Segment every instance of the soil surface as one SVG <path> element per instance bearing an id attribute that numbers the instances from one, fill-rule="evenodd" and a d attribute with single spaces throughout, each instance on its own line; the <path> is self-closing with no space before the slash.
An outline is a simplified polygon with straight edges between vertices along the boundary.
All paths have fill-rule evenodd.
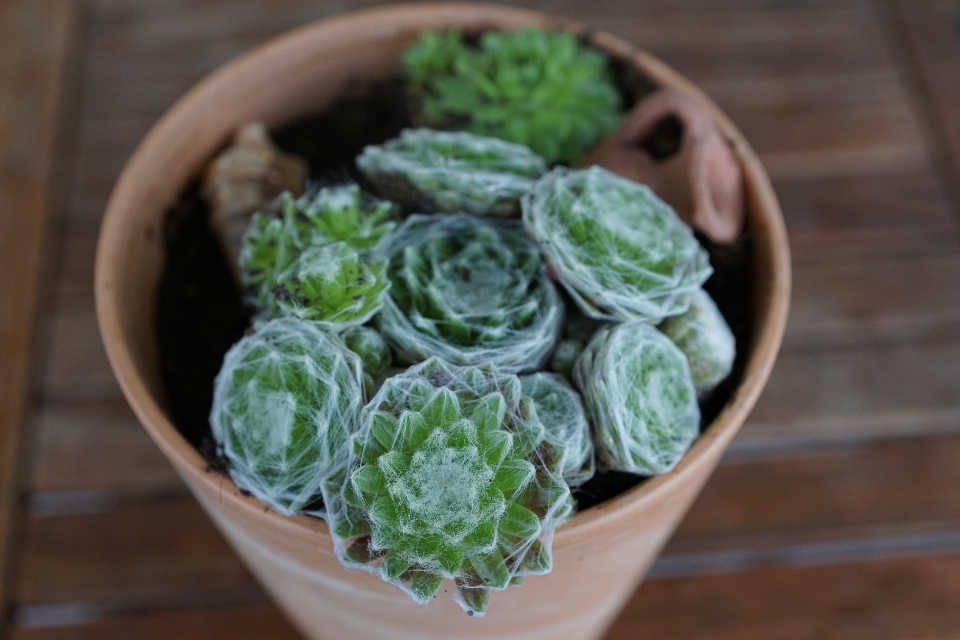
<path id="1" fill-rule="evenodd" d="M 158 295 L 157 329 L 162 379 L 166 393 L 167 409 L 174 424 L 211 464 L 211 470 L 225 472 L 227 462 L 217 455 L 208 420 L 212 400 L 213 384 L 226 352 L 248 329 L 253 310 L 245 306 L 222 251 L 208 224 L 208 211 L 195 182 L 186 189 L 177 204 L 168 212 L 165 225 L 167 260 Z M 366 144 L 377 144 L 397 135 L 410 121 L 405 97 L 399 80 L 368 88 L 360 88 L 322 113 L 297 121 L 272 134 L 279 147 L 309 160 L 312 178 L 325 182 L 341 182 L 347 176 L 365 185 L 352 162 Z M 752 334 L 752 279 L 750 242 L 748 235 L 732 247 L 717 247 L 701 236 L 700 241 L 709 252 L 715 272 L 705 285 L 737 337 L 738 352 L 733 374 L 701 404 L 703 429 L 716 417 L 740 382 Z M 581 511 L 619 494 L 641 482 L 645 477 L 619 472 L 600 472 L 575 492 Z M 624 102 L 629 105 L 648 89 L 640 89 L 632 78 L 633 87 L 624 87 Z M 671 140 L 677 133 L 667 124 L 657 147 L 669 149 Z"/>

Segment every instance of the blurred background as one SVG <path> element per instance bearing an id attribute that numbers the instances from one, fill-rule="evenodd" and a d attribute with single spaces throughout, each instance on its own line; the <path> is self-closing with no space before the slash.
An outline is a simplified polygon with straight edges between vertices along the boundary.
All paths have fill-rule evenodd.
<path id="1" fill-rule="evenodd" d="M 689 515 L 608 636 L 610 640 L 657 638 L 957 638 L 960 631 L 960 3 L 944 0 L 533 0 L 514 4 L 572 17 L 635 42 L 691 78 L 729 114 L 761 156 L 783 205 L 793 253 L 794 295 L 783 350 L 763 398 Z M 232 553 L 130 413 L 107 363 L 96 327 L 92 283 L 95 240 L 107 197 L 126 159 L 153 122 L 200 78 L 250 47 L 305 22 L 379 3 L 351 0 L 4 0 L 0 4 L 0 543 L 4 636 L 24 640 L 143 638 L 292 640 L 298 638 Z"/>

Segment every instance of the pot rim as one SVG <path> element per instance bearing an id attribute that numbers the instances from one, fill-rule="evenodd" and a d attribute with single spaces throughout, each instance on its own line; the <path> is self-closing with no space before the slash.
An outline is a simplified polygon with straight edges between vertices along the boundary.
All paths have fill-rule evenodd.
<path id="1" fill-rule="evenodd" d="M 125 237 L 126 193 L 137 191 L 140 177 L 163 150 L 163 141 L 190 107 L 216 91 L 219 85 L 245 75 L 263 58 L 282 57 L 285 51 L 305 41 L 342 37 L 344 33 L 375 29 L 388 30 L 402 18 L 407 22 L 449 11 L 470 11 L 490 22 L 490 26 L 535 25 L 571 31 L 613 57 L 637 67 L 658 84 L 684 88 L 707 105 L 742 165 L 750 206 L 748 225 L 761 225 L 769 240 L 763 245 L 755 238 L 754 253 L 765 251 L 772 267 L 768 299 L 757 299 L 752 350 L 739 387 L 712 423 L 705 429 L 672 471 L 646 480 L 616 497 L 578 513 L 555 532 L 554 545 L 562 546 L 565 540 L 586 536 L 616 521 L 628 519 L 649 505 L 667 497 L 705 465 L 713 465 L 753 408 L 771 372 L 786 324 L 790 289 L 790 262 L 785 225 L 772 185 L 756 154 L 726 115 L 699 89 L 667 65 L 616 35 L 591 30 L 581 23 L 528 10 L 481 3 L 415 3 L 357 11 L 313 22 L 270 40 L 239 56 L 205 77 L 173 105 L 149 131 L 125 165 L 108 202 L 98 241 L 95 271 L 95 296 L 99 329 L 112 368 L 126 398 L 143 427 L 181 474 L 219 494 L 221 501 L 290 535 L 306 537 L 315 542 L 318 534 L 332 547 L 332 540 L 324 520 L 302 515 L 286 517 L 268 508 L 252 496 L 243 496 L 227 475 L 210 472 L 208 463 L 173 425 L 139 373 L 124 326 L 119 281 L 123 266 L 117 257 Z"/>

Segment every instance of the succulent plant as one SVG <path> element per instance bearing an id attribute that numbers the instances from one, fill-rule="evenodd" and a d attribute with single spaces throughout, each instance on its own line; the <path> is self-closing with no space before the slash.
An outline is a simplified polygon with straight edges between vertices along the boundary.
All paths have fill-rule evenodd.
<path id="1" fill-rule="evenodd" d="M 672 340 L 687 357 L 692 377 L 700 398 L 704 398 L 721 382 L 732 372 L 736 351 L 735 337 L 719 310 L 716 304 L 706 291 L 700 289 L 694 294 L 689 309 L 681 315 L 668 318 L 657 327 Z"/>
<path id="2" fill-rule="evenodd" d="M 484 614 L 491 588 L 500 590 L 519 582 L 524 574 L 547 573 L 551 567 L 550 545 L 553 531 L 572 512 L 569 490 L 559 474 L 566 454 L 562 446 L 546 438 L 531 399 L 522 395 L 519 378 L 501 373 L 493 367 L 456 367 L 434 358 L 389 379 L 363 411 L 361 430 L 354 436 L 351 462 L 339 485 L 331 483 L 329 521 L 346 565 L 363 566 L 404 589 L 417 602 L 427 602 L 436 596 L 444 579 L 456 580 L 460 605 L 471 614 Z"/>
<path id="3" fill-rule="evenodd" d="M 550 368 L 554 371 L 568 377 L 570 376 L 574 367 L 576 361 L 584 349 L 584 345 L 581 341 L 574 339 L 562 339 L 558 343 L 551 357 L 550 364 Z"/>
<path id="4" fill-rule="evenodd" d="M 304 320 L 317 322 L 335 331 L 362 324 L 371 318 L 382 306 L 384 295 L 391 285 L 386 273 L 387 261 L 370 262 L 361 257 L 360 253 L 345 242 L 341 241 L 317 246 L 308 246 L 287 269 L 278 276 L 272 293 L 280 314 Z"/>
<path id="5" fill-rule="evenodd" d="M 516 222 L 482 220 L 464 214 L 444 215 L 412 215 L 390 236 L 381 253 L 390 260 L 389 275 L 393 285 L 377 319 L 377 327 L 401 360 L 414 363 L 435 355 L 457 365 L 492 364 L 509 373 L 537 369 L 547 357 L 557 339 L 563 316 L 563 306 L 558 293 L 543 271 L 539 254 Z"/>
<path id="6" fill-rule="evenodd" d="M 539 372 L 535 374 L 520 376 L 522 393 L 533 400 L 538 417 L 544 426 L 547 436 L 563 444 L 566 450 L 566 456 L 560 473 L 569 486 L 579 486 L 593 477 L 595 469 L 594 452 L 590 426 L 585 413 L 581 397 L 564 376 L 556 373 Z"/>
<path id="7" fill-rule="evenodd" d="M 215 440 L 229 462 L 229 472 L 238 487 L 249 492 L 282 514 L 289 515 L 311 508 L 320 499 L 323 482 L 346 466 L 348 437 L 359 428 L 359 416 L 363 401 L 361 360 L 346 348 L 339 339 L 312 323 L 283 318 L 263 323 L 253 334 L 242 339 L 226 354 L 222 368 L 216 379 L 210 423 Z"/>
<path id="8" fill-rule="evenodd" d="M 465 132 L 447 132 L 424 129 L 404 129 L 398 137 L 377 146 L 367 146 L 356 161 L 357 166 L 376 187 L 379 194 L 417 211 L 454 213 L 462 211 L 481 216 L 509 217 L 519 214 L 519 199 L 547 169 L 545 161 L 525 146 Z"/>
<path id="9" fill-rule="evenodd" d="M 586 347 L 574 370 L 574 381 L 583 394 L 586 410 L 594 428 L 598 458 L 606 468 L 644 475 L 661 474 L 673 468 L 699 434 L 700 412 L 695 389 L 686 357 L 672 341 L 650 324 L 635 322 L 619 324 L 600 330 Z"/>
<path id="10" fill-rule="evenodd" d="M 360 357 L 365 373 L 375 378 L 382 374 L 392 364 L 392 357 L 388 346 L 383 338 L 375 329 L 363 325 L 346 330 L 341 336 L 346 346 Z"/>
<path id="11" fill-rule="evenodd" d="M 416 108 L 414 119 L 423 125 L 441 129 L 461 129 L 526 145 L 550 162 L 575 163 L 584 152 L 617 127 L 623 116 L 622 101 L 606 57 L 600 52 L 581 45 L 572 34 L 532 29 L 519 31 L 485 32 L 476 47 L 466 43 L 460 32 L 426 32 L 405 54 L 404 61 L 409 80 L 408 91 Z"/>
<path id="12" fill-rule="evenodd" d="M 524 225 L 530 237 L 540 246 L 546 261 L 575 302 L 585 314 L 600 319 L 655 322 L 685 312 L 693 295 L 712 272 L 707 253 L 699 244 L 690 228 L 682 222 L 668 205 L 655 196 L 650 189 L 595 166 L 585 170 L 555 169 L 541 178 L 522 200 Z"/>
<path id="13" fill-rule="evenodd" d="M 364 268 L 359 265 L 369 261 L 368 255 L 395 227 L 396 205 L 363 194 L 355 183 L 332 187 L 312 188 L 301 198 L 295 199 L 288 193 L 283 194 L 270 208 L 254 215 L 244 237 L 240 260 L 241 275 L 249 303 L 261 310 L 260 319 L 275 317 L 282 313 L 278 299 L 278 280 L 285 275 L 288 299 L 300 285 L 292 281 L 297 273 L 316 274 L 317 265 L 311 266 L 304 260 L 291 272 L 293 265 L 307 249 L 340 242 L 346 246 L 325 252 L 315 252 L 311 255 L 322 263 L 334 261 L 342 282 L 348 271 L 354 271 L 357 278 L 366 282 L 354 281 L 339 291 L 332 290 L 328 282 L 327 293 L 352 305 L 357 303 L 346 289 L 351 288 L 369 289 L 368 271 L 377 272 L 378 268 L 371 264 Z M 328 305 L 323 315 L 335 315 Z M 356 318 L 347 313 L 352 319 L 347 324 L 356 324 Z M 359 263 L 355 271 L 351 265 L 355 259 Z M 360 311 L 367 312 L 366 305 L 360 305 Z"/>

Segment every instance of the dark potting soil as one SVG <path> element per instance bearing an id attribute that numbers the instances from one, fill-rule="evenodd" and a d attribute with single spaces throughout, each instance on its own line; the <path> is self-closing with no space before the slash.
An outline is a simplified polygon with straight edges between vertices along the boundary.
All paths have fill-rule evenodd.
<path id="1" fill-rule="evenodd" d="M 208 224 L 208 211 L 195 182 L 187 187 L 176 205 L 168 211 L 165 224 L 167 259 L 158 294 L 157 325 L 162 380 L 170 418 L 187 440 L 199 449 L 214 472 L 226 472 L 226 462 L 216 451 L 208 419 L 212 401 L 213 384 L 227 350 L 244 335 L 254 311 L 244 304 L 224 255 Z M 397 135 L 410 122 L 405 96 L 400 81 L 390 81 L 377 86 L 358 89 L 320 114 L 301 119 L 273 133 L 274 140 L 282 149 L 308 159 L 313 177 L 322 181 L 341 181 L 346 175 L 365 185 L 353 162 L 364 146 L 382 142 Z M 738 350 L 733 372 L 701 405 L 701 428 L 708 426 L 731 397 L 741 379 L 752 334 L 752 292 L 751 245 L 747 236 L 732 247 L 717 246 L 700 236 L 701 243 L 708 249 L 715 272 L 704 286 L 716 302 L 737 338 Z M 573 492 L 583 510 L 622 493 L 645 479 L 625 472 L 598 472 L 594 478 Z M 647 90 L 638 79 L 627 79 L 635 85 L 624 86 L 625 102 L 629 105 Z M 676 132 L 666 130 L 667 143 L 657 143 L 665 149 Z"/>

